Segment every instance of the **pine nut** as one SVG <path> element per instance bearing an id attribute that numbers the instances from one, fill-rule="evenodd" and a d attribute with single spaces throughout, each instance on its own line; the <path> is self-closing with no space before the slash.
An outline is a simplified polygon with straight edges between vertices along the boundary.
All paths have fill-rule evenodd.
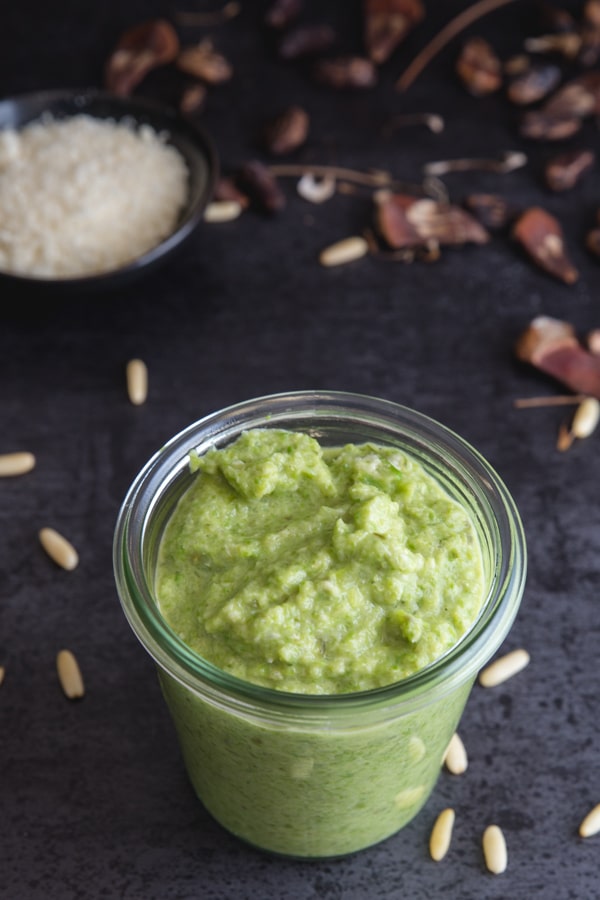
<path id="1" fill-rule="evenodd" d="M 0 477 L 14 476 L 24 474 L 30 471 L 34 468 L 36 460 L 33 454 L 29 452 L 22 451 L 0 455 Z"/>
<path id="2" fill-rule="evenodd" d="M 394 799 L 395 805 L 400 809 L 406 809 L 414 805 L 421 800 L 425 792 L 425 788 L 422 784 L 415 787 L 407 789 L 398 793 Z"/>
<path id="3" fill-rule="evenodd" d="M 148 386 L 148 374 L 146 364 L 140 359 L 132 359 L 127 363 L 126 372 L 127 390 L 130 402 L 134 405 L 141 405 L 147 400 Z"/>
<path id="4" fill-rule="evenodd" d="M 590 436 L 596 428 L 600 419 L 600 401 L 594 397 L 587 397 L 578 407 L 574 415 L 571 427 L 571 431 L 574 437 L 581 439 Z"/>
<path id="5" fill-rule="evenodd" d="M 522 649 L 517 649 L 496 660 L 479 673 L 479 683 L 485 687 L 491 687 L 499 685 L 517 673 L 528 665 L 530 657 L 526 650 Z"/>
<path id="6" fill-rule="evenodd" d="M 415 762 L 419 762 L 425 755 L 426 751 L 426 747 L 422 739 L 415 735 L 414 735 L 409 739 L 408 748 L 408 752 L 411 758 Z"/>
<path id="7" fill-rule="evenodd" d="M 2 666 L 0 666 L 0 685 L 3 683 L 5 675 L 5 668 Z"/>
<path id="8" fill-rule="evenodd" d="M 58 676 L 63 692 L 68 699 L 78 699 L 84 696 L 84 685 L 80 669 L 76 659 L 71 651 L 64 649 L 57 654 L 56 663 Z"/>
<path id="9" fill-rule="evenodd" d="M 456 732 L 451 739 L 444 756 L 444 762 L 448 770 L 454 774 L 462 774 L 466 771 L 468 764 L 468 759 L 466 750 L 462 740 Z"/>
<path id="10" fill-rule="evenodd" d="M 598 804 L 587 814 L 581 823 L 579 829 L 579 835 L 584 838 L 590 837 L 600 832 L 600 804 Z"/>
<path id="11" fill-rule="evenodd" d="M 500 874 L 504 872 L 507 866 L 507 849 L 505 840 L 502 830 L 496 825 L 490 825 L 485 829 L 482 841 L 484 858 L 486 866 L 491 873 L 496 874 Z"/>
<path id="12" fill-rule="evenodd" d="M 242 212 L 242 206 L 238 201 L 232 200 L 216 201 L 209 203 L 204 212 L 204 221 L 211 223 L 218 223 L 232 221 L 238 218 Z"/>
<path id="13" fill-rule="evenodd" d="M 331 267 L 344 264 L 358 259 L 366 255 L 369 249 L 367 241 L 363 237 L 353 236 L 340 241 L 327 247 L 320 253 L 319 260 L 321 264 L 326 267 Z"/>
<path id="14" fill-rule="evenodd" d="M 54 529 L 49 527 L 44 527 L 39 532 L 39 538 L 43 548 L 51 559 L 58 565 L 67 570 L 71 571 L 77 567 L 79 560 L 77 552 L 71 543 Z"/>
<path id="15" fill-rule="evenodd" d="M 455 811 L 451 808 L 446 808 L 438 816 L 432 829 L 429 846 L 431 856 L 433 860 L 440 861 L 445 856 L 449 849 L 451 841 L 453 828 L 455 820 Z"/>

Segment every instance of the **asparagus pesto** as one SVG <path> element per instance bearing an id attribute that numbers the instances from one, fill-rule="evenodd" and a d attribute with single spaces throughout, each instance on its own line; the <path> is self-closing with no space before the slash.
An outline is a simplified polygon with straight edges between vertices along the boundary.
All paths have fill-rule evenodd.
<path id="1" fill-rule="evenodd" d="M 200 656 L 241 679 L 270 688 L 306 694 L 335 694 L 367 690 L 402 680 L 438 659 L 462 637 L 475 620 L 483 602 L 485 581 L 479 540 L 469 513 L 449 496 L 440 485 L 416 460 L 397 448 L 370 443 L 325 447 L 307 434 L 278 429 L 250 429 L 229 446 L 189 459 L 195 479 L 178 504 L 163 535 L 157 570 L 157 594 L 161 612 L 174 631 Z"/>

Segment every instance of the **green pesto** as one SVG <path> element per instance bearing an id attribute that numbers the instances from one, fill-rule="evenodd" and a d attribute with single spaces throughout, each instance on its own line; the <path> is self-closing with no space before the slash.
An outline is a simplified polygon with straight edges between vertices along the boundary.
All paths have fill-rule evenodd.
<path id="1" fill-rule="evenodd" d="M 234 675 L 262 686 L 307 694 L 333 694 L 366 690 L 401 680 L 431 663 L 453 647 L 474 621 L 483 603 L 484 579 L 480 543 L 469 515 L 415 459 L 398 449 L 368 443 L 325 448 L 307 434 L 275 429 L 256 429 L 245 432 L 230 446 L 191 458 L 194 481 L 179 502 L 167 526 L 159 555 L 156 584 L 161 613 L 182 639 L 201 656 Z"/>

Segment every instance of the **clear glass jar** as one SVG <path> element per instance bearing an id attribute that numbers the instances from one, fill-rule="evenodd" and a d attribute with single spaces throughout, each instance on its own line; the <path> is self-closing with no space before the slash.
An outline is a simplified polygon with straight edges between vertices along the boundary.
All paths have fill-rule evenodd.
<path id="1" fill-rule="evenodd" d="M 308 391 L 262 397 L 210 414 L 171 439 L 146 465 L 131 486 L 119 514 L 114 541 L 115 578 L 123 609 L 136 635 L 157 664 L 161 687 L 176 727 L 187 771 L 198 796 L 215 819 L 231 832 L 259 848 L 289 856 L 313 858 L 342 855 L 365 848 L 395 833 L 415 816 L 434 788 L 449 741 L 457 726 L 476 675 L 502 643 L 516 615 L 524 587 L 526 564 L 525 538 L 517 509 L 503 482 L 481 455 L 454 433 L 422 414 L 387 401 L 349 393 Z M 159 545 L 164 527 L 180 496 L 191 483 L 188 454 L 231 443 L 244 429 L 273 427 L 306 432 L 325 445 L 371 442 L 398 447 L 419 461 L 459 503 L 469 510 L 480 538 L 488 593 L 477 622 L 452 650 L 422 671 L 398 683 L 366 692 L 335 695 L 299 695 L 257 686 L 225 673 L 190 650 L 169 627 L 158 610 L 153 587 Z"/>

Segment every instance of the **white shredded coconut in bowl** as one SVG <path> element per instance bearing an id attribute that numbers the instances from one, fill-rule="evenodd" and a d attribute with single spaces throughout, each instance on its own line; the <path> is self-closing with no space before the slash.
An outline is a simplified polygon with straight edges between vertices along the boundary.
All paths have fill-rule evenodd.
<path id="1" fill-rule="evenodd" d="M 137 126 L 132 120 L 99 119 L 82 114 L 61 120 L 44 116 L 19 130 L 7 129 L 0 131 L 0 269 L 12 274 L 40 278 L 77 278 L 107 272 L 119 268 L 152 249 L 175 230 L 188 190 L 188 171 L 185 161 L 176 148 L 166 143 L 167 136 L 146 125 Z"/>

